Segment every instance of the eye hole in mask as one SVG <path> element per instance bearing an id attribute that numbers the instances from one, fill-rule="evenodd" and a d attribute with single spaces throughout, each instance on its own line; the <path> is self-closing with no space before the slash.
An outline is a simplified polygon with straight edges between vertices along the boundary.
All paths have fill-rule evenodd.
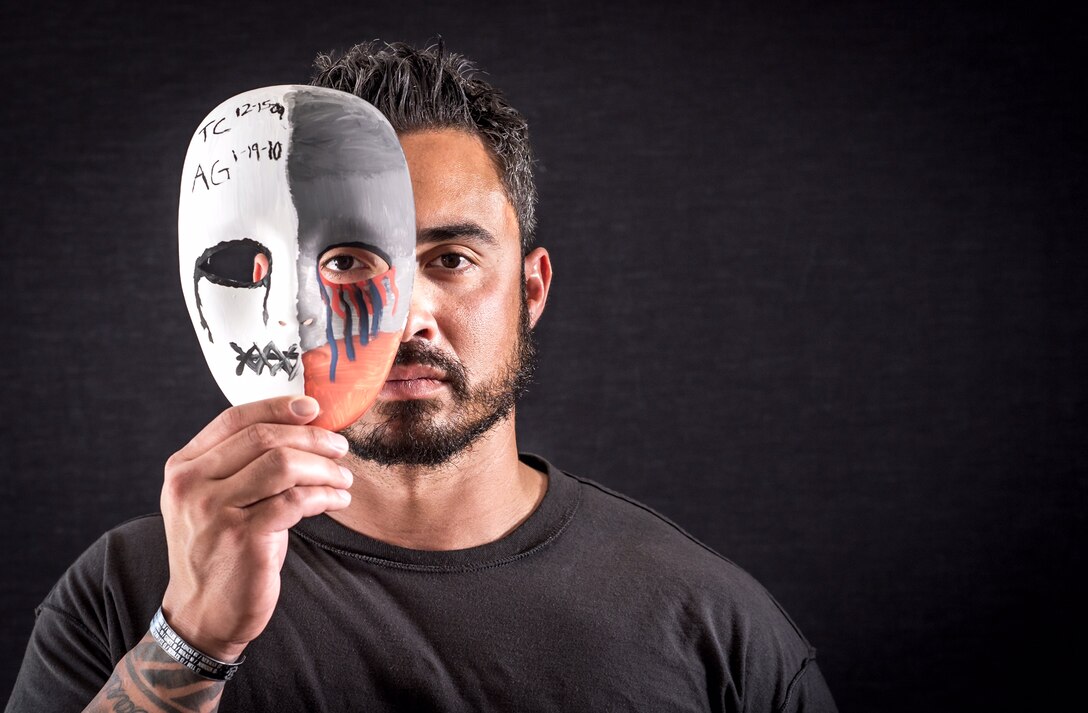
<path id="1" fill-rule="evenodd" d="M 249 289 L 263 287 L 265 292 L 262 308 L 262 317 L 264 324 L 268 322 L 267 302 L 271 284 L 272 257 L 269 249 L 256 240 L 246 238 L 222 242 L 204 251 L 196 261 L 194 268 L 194 292 L 201 327 L 206 331 L 210 342 L 215 341 L 204 315 L 200 291 L 200 280 L 204 277 L 208 282 L 225 287 Z"/>
<path id="2" fill-rule="evenodd" d="M 195 279 L 203 277 L 216 284 L 232 287 L 255 287 L 267 284 L 271 273 L 271 252 L 264 246 L 253 239 L 244 239 L 221 242 L 205 251 L 196 262 Z"/>

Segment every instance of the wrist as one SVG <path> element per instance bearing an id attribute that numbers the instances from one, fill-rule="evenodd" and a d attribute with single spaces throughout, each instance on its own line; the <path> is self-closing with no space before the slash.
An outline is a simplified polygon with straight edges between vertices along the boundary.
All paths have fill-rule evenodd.
<path id="1" fill-rule="evenodd" d="M 176 607 L 169 603 L 169 597 L 165 597 L 161 608 L 162 614 L 168 625 L 188 644 L 211 657 L 224 661 L 234 661 L 240 657 L 249 642 L 233 642 L 219 638 L 209 634 L 206 627 L 199 625 L 200 618 L 195 620 L 191 617 L 186 617 L 183 612 L 192 611 L 193 607 Z"/>
<path id="2" fill-rule="evenodd" d="M 171 657 L 194 673 L 204 678 L 217 681 L 229 681 L 235 674 L 239 667 L 245 660 L 245 656 L 216 656 L 196 647 L 182 636 L 167 622 L 161 606 L 152 618 L 149 633 L 159 646 Z"/>

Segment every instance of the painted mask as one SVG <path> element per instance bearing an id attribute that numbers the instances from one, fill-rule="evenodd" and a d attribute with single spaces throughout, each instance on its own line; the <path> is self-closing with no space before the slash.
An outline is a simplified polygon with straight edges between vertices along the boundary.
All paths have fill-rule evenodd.
<path id="1" fill-rule="evenodd" d="M 270 397 L 304 393 L 317 399 L 323 409 L 314 424 L 339 431 L 362 415 L 380 391 L 397 350 L 407 316 L 415 262 L 414 206 L 408 169 L 396 133 L 376 108 L 351 94 L 307 86 L 276 86 L 245 92 L 220 105 L 200 124 L 190 143 L 183 171 L 179 211 L 179 255 L 183 293 L 208 365 L 229 402 L 236 405 Z"/>

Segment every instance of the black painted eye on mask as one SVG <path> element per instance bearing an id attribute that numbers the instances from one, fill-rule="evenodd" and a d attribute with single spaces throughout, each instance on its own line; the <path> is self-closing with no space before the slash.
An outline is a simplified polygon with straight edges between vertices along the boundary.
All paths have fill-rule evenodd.
<path id="1" fill-rule="evenodd" d="M 272 259 L 270 251 L 258 241 L 246 238 L 222 242 L 204 251 L 196 261 L 194 269 L 194 290 L 201 327 L 207 331 L 209 341 L 215 342 L 203 313 L 199 281 L 203 278 L 214 284 L 227 287 L 252 289 L 258 287 L 263 287 L 265 291 L 262 317 L 266 326 L 268 321 L 267 303 L 271 283 Z"/>
<path id="2" fill-rule="evenodd" d="M 246 238 L 222 242 L 206 250 L 196 261 L 194 278 L 198 280 L 203 277 L 216 284 L 232 287 L 249 287 L 266 286 L 271 277 L 271 252 L 258 241 Z"/>

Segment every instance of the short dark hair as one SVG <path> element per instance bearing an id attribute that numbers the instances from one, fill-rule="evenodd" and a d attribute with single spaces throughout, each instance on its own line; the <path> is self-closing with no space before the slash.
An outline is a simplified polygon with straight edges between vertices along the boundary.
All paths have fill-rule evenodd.
<path id="1" fill-rule="evenodd" d="M 377 40 L 357 45 L 336 58 L 329 54 L 319 54 L 313 63 L 316 73 L 310 84 L 351 93 L 369 102 L 383 113 L 398 133 L 441 128 L 461 129 L 480 136 L 496 160 L 505 190 L 518 218 L 522 251 L 527 253 L 533 241 L 537 195 L 532 172 L 533 159 L 528 137 L 528 125 L 523 116 L 510 105 L 499 90 L 476 76 L 477 67 L 463 55 L 447 52 L 440 38 L 438 43 L 419 49 L 402 42 L 384 43 Z"/>

